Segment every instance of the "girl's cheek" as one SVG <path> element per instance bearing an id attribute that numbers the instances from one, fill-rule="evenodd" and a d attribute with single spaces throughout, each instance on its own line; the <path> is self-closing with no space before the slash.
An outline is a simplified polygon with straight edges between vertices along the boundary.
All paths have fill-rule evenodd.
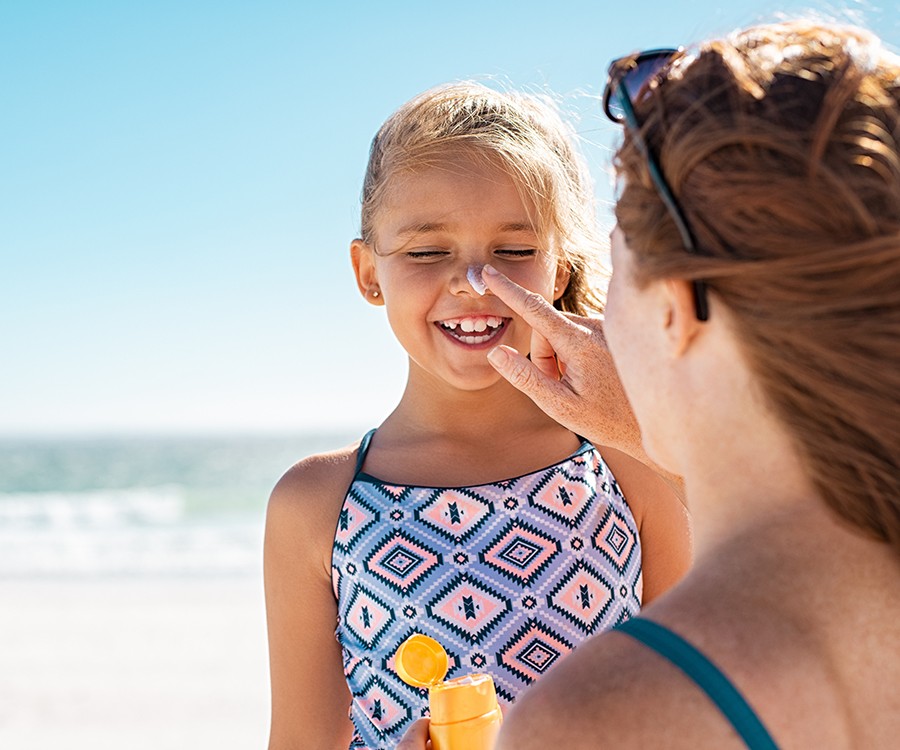
<path id="1" fill-rule="evenodd" d="M 538 292 L 552 299 L 556 276 L 555 268 L 537 264 L 509 263 L 502 266 L 491 261 L 494 265 L 519 286 L 534 292 Z"/>

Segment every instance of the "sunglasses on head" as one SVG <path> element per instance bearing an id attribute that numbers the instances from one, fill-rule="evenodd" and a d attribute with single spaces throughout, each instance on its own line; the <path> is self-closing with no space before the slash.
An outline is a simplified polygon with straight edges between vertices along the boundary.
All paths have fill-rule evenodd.
<path id="1" fill-rule="evenodd" d="M 684 53 L 681 49 L 655 49 L 615 60 L 609 65 L 607 82 L 603 98 L 603 110 L 612 121 L 623 124 L 629 128 L 636 145 L 646 160 L 652 182 L 675 224 L 680 235 L 685 250 L 690 253 L 698 253 L 693 235 L 656 158 L 641 133 L 641 128 L 634 110 L 634 103 L 640 101 L 651 93 L 651 84 L 668 65 Z M 705 284 L 700 280 L 694 280 L 693 284 L 696 318 L 701 321 L 708 321 L 709 313 Z"/>

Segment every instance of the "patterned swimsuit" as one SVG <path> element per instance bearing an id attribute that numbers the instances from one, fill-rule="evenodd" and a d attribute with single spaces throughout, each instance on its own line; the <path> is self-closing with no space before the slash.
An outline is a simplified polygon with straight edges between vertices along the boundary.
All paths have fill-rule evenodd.
<path id="1" fill-rule="evenodd" d="M 554 465 L 520 477 L 469 487 L 443 488 L 387 484 L 360 471 L 373 431 L 367 434 L 360 448 L 356 474 L 343 503 L 333 546 L 332 571 L 339 616 L 336 636 L 342 647 L 345 673 L 352 695 L 351 718 L 356 728 L 351 748 L 394 748 L 411 721 L 427 714 L 427 690 L 408 687 L 394 672 L 393 653 L 415 631 L 435 638 L 447 650 L 450 661 L 448 679 L 475 671 L 492 674 L 501 703 L 507 703 L 587 637 L 623 622 L 640 611 L 642 588 L 640 544 L 635 520 L 610 471 L 597 450 L 585 440 L 574 454 Z"/>

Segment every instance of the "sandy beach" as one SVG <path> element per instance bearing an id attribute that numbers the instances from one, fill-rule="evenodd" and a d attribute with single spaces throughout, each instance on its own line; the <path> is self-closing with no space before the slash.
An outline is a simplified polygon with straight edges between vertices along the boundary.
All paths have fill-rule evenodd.
<path id="1" fill-rule="evenodd" d="M 0 440 L 0 750 L 255 750 L 267 747 L 270 702 L 262 568 L 265 508 L 269 491 L 281 473 L 299 457 L 339 443 L 334 436 L 303 434 L 295 436 L 173 436 L 85 437 Z"/>
<path id="2" fill-rule="evenodd" d="M 247 750 L 266 747 L 269 703 L 264 604 L 261 575 L 246 574 L 233 576 L 91 578 L 67 580 L 19 579 L 0 583 L 0 747 L 21 750 L 122 750 L 184 750 L 191 748 Z"/>

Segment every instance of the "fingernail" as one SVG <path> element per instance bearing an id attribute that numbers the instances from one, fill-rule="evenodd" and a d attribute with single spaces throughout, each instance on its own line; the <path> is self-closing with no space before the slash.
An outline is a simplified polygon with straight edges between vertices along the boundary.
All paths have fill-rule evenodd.
<path id="1" fill-rule="evenodd" d="M 495 347 L 488 352 L 487 358 L 492 365 L 498 368 L 501 368 L 508 363 L 508 355 L 506 351 L 499 347 Z"/>
<path id="2" fill-rule="evenodd" d="M 496 276 L 499 272 L 490 265 L 489 264 L 482 267 L 482 273 L 484 274 Z"/>
<path id="3" fill-rule="evenodd" d="M 486 287 L 482 278 L 481 277 L 482 266 L 478 265 L 469 265 L 467 272 L 467 280 L 476 293 L 483 296 L 486 291 Z"/>

